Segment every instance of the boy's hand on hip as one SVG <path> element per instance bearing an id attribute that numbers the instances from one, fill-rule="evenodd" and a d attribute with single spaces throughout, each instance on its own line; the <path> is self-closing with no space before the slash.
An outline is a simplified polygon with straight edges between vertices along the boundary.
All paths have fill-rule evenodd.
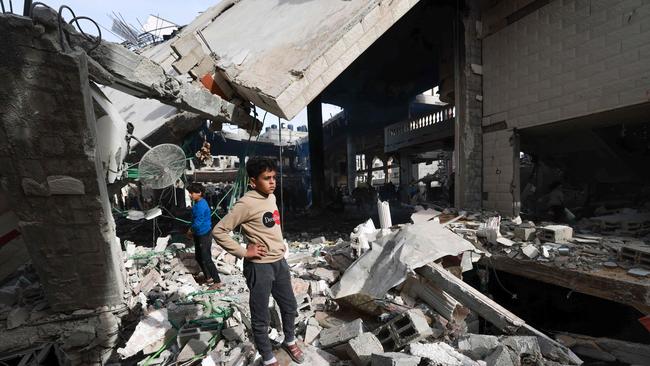
<path id="1" fill-rule="evenodd" d="M 247 246 L 247 251 L 245 257 L 247 259 L 260 259 L 266 256 L 267 254 L 267 250 L 265 246 L 261 244 L 250 244 L 248 245 Z"/>

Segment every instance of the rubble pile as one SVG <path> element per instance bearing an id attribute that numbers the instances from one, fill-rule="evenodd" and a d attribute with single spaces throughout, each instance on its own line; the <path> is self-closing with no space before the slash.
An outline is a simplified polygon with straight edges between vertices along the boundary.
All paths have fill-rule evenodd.
<path id="1" fill-rule="evenodd" d="M 370 220 L 359 225 L 348 235 L 336 233 L 288 235 L 286 259 L 291 269 L 293 290 L 298 303 L 296 333 L 309 364 L 378 365 L 567 365 L 582 363 L 566 346 L 546 336 L 462 281 L 462 275 L 482 258 L 497 255 L 589 271 L 611 265 L 633 267 L 644 260 L 642 240 L 612 236 L 598 236 L 583 229 L 549 223 L 536 224 L 491 215 L 447 210 L 440 212 L 430 209 L 417 211 L 412 217 L 413 223 L 379 229 Z M 242 272 L 242 262 L 213 244 L 212 255 L 224 284 L 221 289 L 209 291 L 194 256 L 193 248 L 167 238 L 159 238 L 153 249 L 125 241 L 124 264 L 127 284 L 122 307 L 80 310 L 69 315 L 49 311 L 37 278 L 27 265 L 0 289 L 0 315 L 8 332 L 1 343 L 3 351 L 25 345 L 25 339 L 46 339 L 58 345 L 72 364 L 193 365 L 259 365 L 260 357 L 253 346 L 248 303 L 248 291 Z M 283 338 L 280 311 L 271 299 L 269 337 L 279 346 Z M 497 334 L 479 334 L 478 317 L 492 323 Z M 279 347 L 275 355 L 281 362 L 292 363 Z"/>
<path id="2" fill-rule="evenodd" d="M 92 365 L 105 363 L 113 352 L 118 341 L 120 318 L 127 310 L 125 306 L 106 306 L 95 309 L 80 309 L 68 313 L 53 311 L 45 297 L 42 286 L 31 264 L 26 264 L 19 268 L 0 288 L 0 355 L 8 355 L 3 360 L 11 360 L 11 353 L 23 349 L 28 345 L 34 349 L 51 344 L 57 345 L 58 359 L 64 359 L 72 365 Z"/>
<path id="3" fill-rule="evenodd" d="M 416 274 L 415 270 L 443 258 L 458 257 L 458 263 L 441 271 L 460 274 L 480 258 L 484 252 L 436 221 L 378 229 L 369 221 L 358 226 L 349 236 L 337 233 L 333 242 L 320 235 L 312 238 L 305 234 L 290 238 L 286 259 L 291 268 L 293 289 L 298 303 L 296 330 L 308 362 L 314 364 L 395 365 L 424 363 L 434 365 L 500 365 L 508 359 L 513 364 L 577 364 L 579 360 L 561 346 L 536 334 L 488 336 L 469 333 L 470 328 L 476 330 L 475 322 L 478 314 L 424 275 Z M 193 364 L 212 365 L 240 365 L 255 364 L 260 361 L 251 341 L 252 337 L 248 312 L 248 293 L 241 270 L 241 262 L 213 244 L 213 256 L 225 285 L 221 290 L 207 291 L 201 280 L 192 250 L 181 243 L 167 243 L 163 237 L 153 249 L 127 243 L 125 253 L 130 293 L 127 297 L 132 319 L 122 321 L 133 325 L 123 327 L 124 342 L 118 347 L 114 362 L 136 361 L 141 365 Z M 275 303 L 270 301 L 270 337 L 278 346 L 282 340 L 281 316 Z M 287 355 L 278 348 L 276 358 L 291 363 Z M 517 327 L 522 327 L 525 323 L 515 321 Z"/>
<path id="4" fill-rule="evenodd" d="M 506 256 L 513 259 L 533 261 L 571 270 L 590 272 L 603 269 L 622 268 L 631 276 L 642 277 L 650 276 L 650 272 L 646 269 L 650 262 L 650 245 L 647 246 L 650 221 L 646 222 L 647 214 L 608 215 L 583 220 L 573 226 L 544 222 L 537 224 L 531 221 L 523 221 L 519 218 L 502 220 L 494 213 L 470 213 L 447 209 L 442 212 L 428 212 L 427 215 L 431 220 L 462 216 L 463 218 L 448 225 L 454 232 L 468 240 L 481 249 L 491 254 Z M 611 227 L 610 220 L 616 220 L 616 227 L 626 227 L 647 228 L 643 230 L 632 231 L 600 230 L 604 227 Z M 414 217 L 424 217 L 423 212 Z"/>

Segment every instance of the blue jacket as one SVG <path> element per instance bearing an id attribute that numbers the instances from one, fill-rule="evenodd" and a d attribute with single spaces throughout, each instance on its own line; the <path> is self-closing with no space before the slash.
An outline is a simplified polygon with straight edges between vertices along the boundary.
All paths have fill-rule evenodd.
<path id="1" fill-rule="evenodd" d="M 211 222 L 211 212 L 209 207 L 205 199 L 201 199 L 194 203 L 192 210 L 192 232 L 196 235 L 201 236 L 205 235 L 210 232 L 212 227 Z"/>

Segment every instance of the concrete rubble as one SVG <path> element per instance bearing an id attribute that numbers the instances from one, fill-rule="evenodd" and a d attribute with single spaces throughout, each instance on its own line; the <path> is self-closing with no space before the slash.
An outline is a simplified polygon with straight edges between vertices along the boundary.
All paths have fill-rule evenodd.
<path id="1" fill-rule="evenodd" d="M 632 275 L 645 275 L 644 269 L 620 256 L 621 249 L 635 243 L 632 239 L 586 233 L 581 229 L 543 223 L 540 227 L 528 221 L 501 219 L 483 219 L 478 213 L 436 212 L 413 216 L 418 223 L 401 225 L 382 230 L 364 224 L 349 235 L 336 233 L 337 240 L 330 241 L 323 235 L 312 238 L 307 235 L 289 236 L 287 261 L 290 265 L 299 312 L 296 322 L 297 335 L 306 352 L 306 357 L 318 364 L 393 365 L 477 365 L 580 364 L 581 360 L 565 347 L 575 349 L 579 354 L 604 360 L 626 359 L 645 360 L 645 347 L 609 340 L 593 340 L 567 335 L 557 336 L 561 344 L 531 327 L 462 281 L 462 258 L 467 258 L 470 266 L 482 257 L 506 254 L 513 258 L 550 263 L 564 268 L 572 264 L 585 271 L 594 270 L 608 262 L 627 267 Z M 200 279 L 192 248 L 169 238 L 161 238 L 152 249 L 125 242 L 123 254 L 127 286 L 122 307 L 80 310 L 68 315 L 49 315 L 40 287 L 29 266 L 25 266 L 0 288 L 0 319 L 5 321 L 0 350 L 7 351 L 24 344 L 25 339 L 36 340 L 46 333 L 63 350 L 72 364 L 84 364 L 89 358 L 116 365 L 125 361 L 153 365 L 179 364 L 226 365 L 251 365 L 260 360 L 252 345 L 248 306 L 248 292 L 237 260 L 214 245 L 212 254 L 226 286 L 221 290 L 207 291 Z M 470 331 L 469 321 L 477 315 L 494 324 L 502 333 L 480 334 Z M 281 343 L 281 320 L 271 300 L 271 339 Z M 443 258 L 458 258 L 455 266 L 435 264 Z M 58 317 L 56 326 L 44 327 L 51 317 Z M 456 218 L 454 222 L 440 224 L 439 217 Z M 358 250 L 360 238 L 368 243 L 365 251 Z M 289 361 L 284 351 L 278 350 L 278 358 Z M 391 272 L 391 276 L 372 276 L 368 274 Z M 512 240 L 512 245 L 501 244 L 502 239 Z M 633 349 L 636 355 L 625 353 L 624 349 Z M 644 249 L 637 242 L 633 249 Z M 24 337 L 12 342 L 9 337 Z"/>
<path id="2" fill-rule="evenodd" d="M 359 237 L 359 229 L 348 237 L 340 233 L 334 242 L 318 236 L 316 240 L 302 235 L 288 242 L 289 251 L 287 258 L 293 277 L 293 287 L 300 307 L 296 322 L 297 337 L 305 349 L 306 357 L 318 364 L 391 365 L 416 365 L 422 361 L 432 365 L 479 365 L 524 364 L 524 359 L 547 363 L 580 364 L 579 359 L 559 345 L 536 334 L 514 333 L 515 329 L 527 329 L 524 321 L 510 319 L 504 333 L 486 335 L 469 333 L 467 322 L 473 312 L 499 324 L 473 303 L 481 299 L 468 300 L 421 270 L 441 258 L 470 256 L 470 264 L 488 253 L 472 244 L 475 239 L 469 230 L 460 230 L 464 235 L 455 234 L 454 230 L 476 226 L 465 220 L 446 225 L 422 219 L 417 225 L 399 225 L 389 229 L 363 232 L 369 246 L 365 252 L 355 250 Z M 193 248 L 163 237 L 153 249 L 125 242 L 123 255 L 126 271 L 127 288 L 121 320 L 111 312 L 85 311 L 91 320 L 76 326 L 58 338 L 59 345 L 69 350 L 84 350 L 102 344 L 104 363 L 116 365 L 125 362 L 154 365 L 181 364 L 224 365 L 251 365 L 260 360 L 253 347 L 248 309 L 248 291 L 236 259 L 214 245 L 212 253 L 225 285 L 221 290 L 207 291 L 198 276 L 200 271 L 194 260 Z M 29 327 L 35 305 L 13 297 L 10 288 L 35 286 L 23 277 L 0 289 L 2 313 L 12 331 Z M 281 320 L 271 300 L 271 339 L 281 343 Z M 393 272 L 392 278 L 375 281 L 367 275 L 369 266 L 375 266 L 373 273 Z M 459 265 L 440 270 L 454 278 L 463 272 Z M 557 352 L 541 352 L 539 341 L 545 342 Z M 284 351 L 277 350 L 278 358 L 289 361 Z M 80 361 L 83 357 L 70 352 L 71 358 Z M 350 309 L 359 316 L 350 319 Z M 358 286 L 350 279 L 357 275 Z M 509 250 L 516 250 L 520 244 L 516 243 Z M 111 316 L 108 322 L 100 319 Z M 105 324 L 103 328 L 93 324 Z"/>

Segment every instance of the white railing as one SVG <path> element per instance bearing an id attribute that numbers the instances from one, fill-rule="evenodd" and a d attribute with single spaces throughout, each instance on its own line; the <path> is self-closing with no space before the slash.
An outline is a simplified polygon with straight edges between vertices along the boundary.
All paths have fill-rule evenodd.
<path id="1" fill-rule="evenodd" d="M 387 138 L 394 137 L 436 124 L 440 122 L 455 118 L 455 107 L 451 106 L 428 115 L 394 124 L 387 127 L 385 131 Z"/>

